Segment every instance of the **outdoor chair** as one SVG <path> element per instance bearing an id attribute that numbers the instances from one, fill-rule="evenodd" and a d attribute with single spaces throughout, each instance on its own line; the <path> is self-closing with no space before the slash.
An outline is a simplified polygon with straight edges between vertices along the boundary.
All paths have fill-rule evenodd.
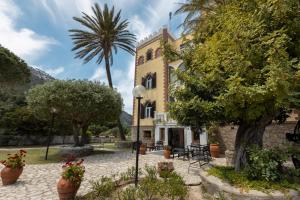
<path id="1" fill-rule="evenodd" d="M 178 158 L 183 157 L 184 160 L 186 157 L 189 159 L 189 153 L 190 155 L 189 148 L 173 148 L 172 151 L 172 155 L 174 159 L 176 154 Z"/>
<path id="2" fill-rule="evenodd" d="M 199 164 L 199 168 L 201 168 L 203 165 L 208 164 L 211 159 L 210 153 L 209 150 L 209 145 L 202 145 L 198 144 L 200 145 L 191 145 L 190 148 L 189 146 L 191 155 L 189 161 L 188 173 L 189 173 L 190 167 L 194 166 Z"/>
<path id="3" fill-rule="evenodd" d="M 147 147 L 148 151 L 152 151 L 156 149 L 155 144 L 154 146 L 154 142 L 149 145 L 147 145 Z"/>
<path id="4" fill-rule="evenodd" d="M 139 146 L 142 144 L 142 141 L 139 141 L 139 145 L 138 145 L 137 141 L 136 141 L 132 143 L 132 153 L 137 150 L 137 146 Z"/>
<path id="5" fill-rule="evenodd" d="M 155 146 L 155 150 L 163 150 L 163 141 L 157 141 Z"/>

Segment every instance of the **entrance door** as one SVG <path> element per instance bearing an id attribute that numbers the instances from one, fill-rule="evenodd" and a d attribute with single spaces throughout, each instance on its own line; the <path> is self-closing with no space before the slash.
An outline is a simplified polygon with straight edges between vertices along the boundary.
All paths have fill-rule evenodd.
<path id="1" fill-rule="evenodd" d="M 184 148 L 184 128 L 169 128 L 168 131 L 168 141 L 169 145 L 170 145 L 174 148 Z"/>

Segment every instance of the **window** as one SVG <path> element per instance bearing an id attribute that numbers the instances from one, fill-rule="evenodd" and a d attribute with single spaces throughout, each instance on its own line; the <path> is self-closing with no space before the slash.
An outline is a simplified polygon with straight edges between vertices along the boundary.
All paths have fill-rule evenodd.
<path id="1" fill-rule="evenodd" d="M 149 101 L 148 100 L 145 104 L 141 104 L 141 119 L 148 118 L 154 118 L 154 113 L 156 109 L 156 103 L 154 100 L 152 103 Z"/>
<path id="2" fill-rule="evenodd" d="M 161 52 L 162 52 L 161 48 L 158 48 L 155 53 L 155 58 L 156 58 L 161 56 Z"/>
<path id="3" fill-rule="evenodd" d="M 156 88 L 156 73 L 149 73 L 144 77 L 142 77 L 142 85 L 147 89 L 151 89 Z"/>
<path id="4" fill-rule="evenodd" d="M 145 118 L 151 118 L 152 106 L 150 103 L 148 103 L 145 108 Z"/>
<path id="5" fill-rule="evenodd" d="M 153 50 L 151 49 L 149 49 L 146 54 L 146 61 L 152 60 L 153 56 Z"/>
<path id="6" fill-rule="evenodd" d="M 160 128 L 160 141 L 164 141 L 165 139 L 165 128 Z"/>
<path id="7" fill-rule="evenodd" d="M 140 65 L 144 63 L 144 56 L 140 56 L 138 60 L 138 65 Z"/>
<path id="8" fill-rule="evenodd" d="M 147 130 L 148 131 L 144 131 L 143 134 L 144 138 L 151 138 L 151 131 Z"/>
<path id="9" fill-rule="evenodd" d="M 147 89 L 151 89 L 152 87 L 152 77 L 150 76 L 148 76 L 146 80 L 146 87 Z"/>

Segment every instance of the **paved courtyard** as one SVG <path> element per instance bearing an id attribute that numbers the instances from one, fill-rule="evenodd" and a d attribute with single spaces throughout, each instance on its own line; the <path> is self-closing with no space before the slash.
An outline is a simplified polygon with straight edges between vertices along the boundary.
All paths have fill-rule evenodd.
<path id="1" fill-rule="evenodd" d="M 16 184 L 8 186 L 3 186 L 0 182 L 0 199 L 7 200 L 57 200 L 58 198 L 56 186 L 58 180 L 59 180 L 62 170 L 63 163 L 53 163 L 55 164 L 32 165 L 26 165 L 24 169 L 23 173 Z M 112 153 L 108 153 L 90 156 L 85 158 L 84 164 L 86 168 L 85 176 L 77 195 L 84 195 L 90 191 L 90 181 L 99 179 L 104 175 L 108 176 L 120 172 L 124 172 L 130 167 L 134 166 L 135 162 L 135 155 L 130 152 L 116 152 Z M 173 161 L 176 172 L 182 175 L 188 184 L 196 184 L 201 182 L 200 178 L 198 174 L 198 169 L 191 168 L 190 172 L 188 173 L 189 162 L 177 159 L 167 161 Z M 166 161 L 160 153 L 150 153 L 140 157 L 140 166 L 142 167 L 146 164 L 151 165 L 155 165 L 160 161 Z M 0 168 L 1 171 L 2 166 Z"/>

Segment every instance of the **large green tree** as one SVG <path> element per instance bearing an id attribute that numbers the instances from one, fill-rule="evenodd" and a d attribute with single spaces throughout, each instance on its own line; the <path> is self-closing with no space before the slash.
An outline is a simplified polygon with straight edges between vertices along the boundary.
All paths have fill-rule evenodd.
<path id="1" fill-rule="evenodd" d="M 178 78 L 184 85 L 175 89 L 173 93 L 177 101 L 170 105 L 170 113 L 181 123 L 194 126 L 207 124 L 212 122 L 233 123 L 239 125 L 236 136 L 234 164 L 236 170 L 241 170 L 248 162 L 247 148 L 254 144 L 262 147 L 265 128 L 283 109 L 289 106 L 289 95 L 294 93 L 299 83 L 300 35 L 300 2 L 296 0 L 227 0 L 215 7 L 203 17 L 206 25 L 193 26 L 193 36 L 192 45 L 181 54 L 186 70 L 177 71 Z"/>
<path id="2" fill-rule="evenodd" d="M 128 27 L 129 22 L 126 20 L 121 21 L 121 10 L 116 13 L 113 6 L 110 10 L 105 3 L 103 11 L 97 3 L 92 7 L 93 14 L 91 15 L 84 13 L 82 17 L 74 17 L 73 19 L 81 24 L 84 28 L 83 30 L 79 29 L 70 29 L 72 39 L 74 44 L 73 51 L 76 51 L 76 58 L 84 59 L 85 64 L 90 61 L 96 57 L 97 64 L 100 64 L 104 58 L 107 77 L 108 82 L 110 87 L 113 88 L 113 85 L 110 68 L 113 63 L 113 54 L 117 53 L 118 48 L 122 49 L 131 54 L 134 55 L 135 51 L 135 46 L 136 39 L 135 35 L 129 32 Z M 120 140 L 126 140 L 125 135 L 119 118 L 118 120 L 118 124 L 120 132 Z"/>
<path id="3" fill-rule="evenodd" d="M 86 131 L 91 123 L 102 123 L 116 120 L 120 114 L 122 109 L 122 100 L 120 94 L 108 87 L 104 85 L 88 81 L 72 80 L 65 81 L 57 80 L 36 86 L 30 90 L 27 95 L 27 100 L 29 107 L 36 115 L 42 119 L 50 119 L 51 115 L 51 109 L 55 108 L 60 118 L 63 118 L 71 122 L 73 126 L 73 131 L 75 146 L 83 145 L 85 141 L 79 139 L 79 135 L 82 135 L 81 139 L 86 139 Z"/>

